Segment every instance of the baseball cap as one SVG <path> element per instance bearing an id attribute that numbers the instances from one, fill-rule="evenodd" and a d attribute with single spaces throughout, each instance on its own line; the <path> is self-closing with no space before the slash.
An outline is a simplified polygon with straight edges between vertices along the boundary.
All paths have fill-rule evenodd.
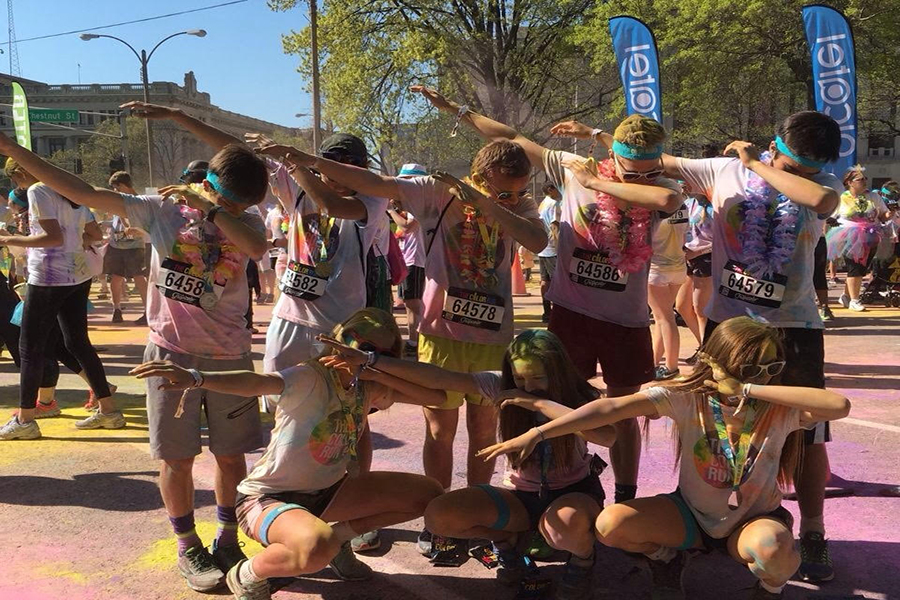
<path id="1" fill-rule="evenodd" d="M 426 168 L 422 165 L 415 163 L 406 163 L 401 168 L 398 177 L 405 177 L 426 176 L 429 174 Z"/>
<path id="2" fill-rule="evenodd" d="M 364 142 L 356 136 L 345 133 L 334 134 L 323 141 L 319 149 L 319 154 L 325 158 L 339 162 L 349 163 L 362 167 L 367 165 L 368 161 L 368 153 Z"/>

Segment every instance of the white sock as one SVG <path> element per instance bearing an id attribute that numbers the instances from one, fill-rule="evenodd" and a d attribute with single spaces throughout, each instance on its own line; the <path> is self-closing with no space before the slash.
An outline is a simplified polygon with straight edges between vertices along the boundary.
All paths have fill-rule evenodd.
<path id="1" fill-rule="evenodd" d="M 348 521 L 340 521 L 331 526 L 336 538 L 343 544 L 343 543 L 353 539 L 359 535 L 359 533 L 355 531 Z"/>
<path id="2" fill-rule="evenodd" d="M 667 563 L 677 556 L 677 550 L 674 548 L 662 546 L 656 551 L 645 555 L 651 560 Z"/>
<path id="3" fill-rule="evenodd" d="M 772 586 L 768 584 L 762 580 L 758 580 L 762 588 L 770 593 L 775 594 L 780 594 L 784 588 L 786 584 L 782 584 L 781 586 Z"/>
<path id="4" fill-rule="evenodd" d="M 806 517 L 801 515 L 800 524 L 800 535 L 802 536 L 809 532 L 816 532 L 825 535 L 824 519 L 824 515 L 820 515 L 816 517 Z"/>
<path id="5" fill-rule="evenodd" d="M 241 566 L 238 573 L 240 582 L 243 583 L 255 583 L 265 580 L 257 575 L 252 568 L 252 563 L 253 559 L 252 558 L 245 561 Z"/>

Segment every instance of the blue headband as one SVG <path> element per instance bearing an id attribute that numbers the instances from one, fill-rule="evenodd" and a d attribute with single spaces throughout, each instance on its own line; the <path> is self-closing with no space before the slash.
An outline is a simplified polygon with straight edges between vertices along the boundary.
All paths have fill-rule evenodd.
<path id="1" fill-rule="evenodd" d="M 212 171 L 208 171 L 205 178 L 216 193 L 235 203 L 245 203 L 233 193 L 225 188 L 221 183 L 219 176 Z"/>
<path id="2" fill-rule="evenodd" d="M 821 169 L 827 164 L 827 161 L 820 161 L 800 156 L 791 151 L 790 149 L 780 136 L 776 136 L 775 141 L 777 150 L 801 165 L 807 167 Z"/>
<path id="3" fill-rule="evenodd" d="M 663 151 L 662 144 L 658 145 L 654 148 L 645 148 L 631 145 L 615 140 L 612 146 L 612 150 L 621 157 L 633 160 L 646 160 L 659 158 Z"/>
<path id="4" fill-rule="evenodd" d="M 8 199 L 15 204 L 20 206 L 24 208 L 28 207 L 27 197 L 26 199 L 21 198 L 13 189 L 8 195 Z"/>

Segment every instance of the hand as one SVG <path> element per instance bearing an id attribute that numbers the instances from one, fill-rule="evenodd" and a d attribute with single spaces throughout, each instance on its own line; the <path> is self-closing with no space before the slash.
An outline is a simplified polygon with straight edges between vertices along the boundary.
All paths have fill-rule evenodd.
<path id="1" fill-rule="evenodd" d="M 350 346 L 342 343 L 330 337 L 321 334 L 316 336 L 316 340 L 335 350 L 339 356 L 351 364 L 357 366 L 365 365 L 368 361 L 369 357 L 368 353 Z"/>
<path id="2" fill-rule="evenodd" d="M 319 362 L 327 368 L 344 372 L 352 377 L 357 376 L 361 380 L 376 380 L 381 373 L 371 368 L 364 367 L 361 369 L 359 365 L 339 355 L 330 355 L 319 358 Z"/>
<path id="3" fill-rule="evenodd" d="M 245 133 L 244 138 L 245 142 L 251 146 L 260 147 L 268 146 L 276 144 L 275 141 L 264 134 L 258 133 Z"/>
<path id="4" fill-rule="evenodd" d="M 523 434 L 515 438 L 485 448 L 476 452 L 476 456 L 482 457 L 486 462 L 505 454 L 511 455 L 510 460 L 514 466 L 520 465 L 532 452 L 540 439 L 540 435 L 534 427 Z"/>
<path id="5" fill-rule="evenodd" d="M 125 230 L 125 234 L 131 237 L 139 237 L 143 235 L 143 231 L 141 229 L 134 227 L 126 227 Z"/>
<path id="6" fill-rule="evenodd" d="M 719 365 L 713 358 L 701 351 L 698 355 L 698 359 L 712 368 L 713 376 L 713 380 L 705 380 L 703 384 L 727 397 L 740 395 L 744 384 L 732 376 Z"/>
<path id="7" fill-rule="evenodd" d="M 181 111 L 170 107 L 147 103 L 140 101 L 133 101 L 120 105 L 120 109 L 129 109 L 132 115 L 137 117 L 154 120 L 167 119 L 172 119 Z"/>
<path id="8" fill-rule="evenodd" d="M 142 364 L 129 371 L 129 374 L 134 376 L 138 379 L 146 379 L 152 377 L 160 377 L 168 381 L 157 388 L 160 390 L 183 390 L 193 387 L 195 382 L 193 376 L 185 369 L 176 365 L 170 361 L 150 361 Z"/>
<path id="9" fill-rule="evenodd" d="M 434 89 L 421 85 L 414 85 L 409 88 L 410 92 L 420 94 L 434 106 L 440 110 L 453 113 L 458 112 L 459 106 L 451 102 L 445 97 Z"/>
<path id="10" fill-rule="evenodd" d="M 552 135 L 559 137 L 567 137 L 583 139 L 590 139 L 592 136 L 593 128 L 574 120 L 557 123 L 557 124 L 551 127 L 550 131 Z"/>
<path id="11" fill-rule="evenodd" d="M 158 193 L 164 197 L 174 196 L 178 196 L 180 201 L 182 201 L 192 208 L 200 211 L 205 215 L 216 205 L 208 200 L 189 185 L 179 184 L 166 186 L 158 189 Z"/>
<path id="12" fill-rule="evenodd" d="M 488 200 L 486 196 L 476 189 L 448 173 L 439 171 L 433 174 L 434 179 L 451 186 L 451 193 L 455 194 L 465 203 L 472 205 L 479 206 Z"/>
<path id="13" fill-rule="evenodd" d="M 727 155 L 731 152 L 736 153 L 738 157 L 746 168 L 751 169 L 760 162 L 759 150 L 755 145 L 750 142 L 737 140 L 732 142 L 724 149 L 723 154 Z"/>
<path id="14" fill-rule="evenodd" d="M 571 158 L 562 160 L 562 165 L 569 170 L 580 184 L 585 188 L 592 189 L 592 185 L 595 185 L 598 180 L 596 176 L 596 163 L 592 158 L 585 160 L 578 158 Z"/>
<path id="15" fill-rule="evenodd" d="M 270 156 L 288 164 L 305 167 L 311 167 L 315 165 L 317 157 L 290 146 L 278 144 L 270 144 L 255 148 L 254 151 L 259 154 Z"/>
<path id="16" fill-rule="evenodd" d="M 503 408 L 510 406 L 518 406 L 534 412 L 539 412 L 540 410 L 538 403 L 543 399 L 518 389 L 503 390 L 497 397 L 496 402 Z"/>

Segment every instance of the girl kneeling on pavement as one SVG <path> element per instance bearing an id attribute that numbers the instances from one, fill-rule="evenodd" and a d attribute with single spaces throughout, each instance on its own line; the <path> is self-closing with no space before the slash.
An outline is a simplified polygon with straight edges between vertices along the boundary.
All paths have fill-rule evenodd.
<path id="1" fill-rule="evenodd" d="M 793 518 L 781 505 L 781 486 L 789 485 L 801 446 L 785 443 L 791 433 L 814 422 L 844 418 L 849 412 L 850 402 L 839 394 L 821 389 L 768 385 L 784 366 L 783 350 L 777 330 L 745 316 L 725 320 L 705 342 L 699 365 L 687 380 L 670 386 L 651 388 L 630 396 L 598 400 L 549 423 L 482 451 L 486 459 L 509 453 L 520 461 L 529 456 L 540 441 L 603 426 L 625 418 L 666 416 L 675 421 L 680 464 L 678 489 L 673 493 L 628 501 L 606 507 L 595 521 L 596 539 L 609 546 L 648 556 L 655 588 L 678 588 L 685 555 L 680 551 L 723 549 L 759 578 L 752 597 L 757 600 L 780 598 L 783 587 L 801 563 L 791 531 Z"/>
<path id="2" fill-rule="evenodd" d="M 587 428 L 539 445 L 535 454 L 513 464 L 509 479 L 514 489 L 483 485 L 472 486 L 446 493 L 434 499 L 425 511 L 425 527 L 436 536 L 465 539 L 484 538 L 492 540 L 500 563 L 497 576 L 502 583 L 517 585 L 534 569 L 518 550 L 531 539 L 531 532 L 538 530 L 552 547 L 572 553 L 564 575 L 557 585 L 556 599 L 580 599 L 589 594 L 594 554 L 593 522 L 602 509 L 604 493 L 597 474 L 591 468 L 592 456 L 587 449 L 586 441 L 609 447 L 615 442 L 615 432 L 611 425 Z M 508 440 L 599 398 L 601 393 L 577 373 L 563 345 L 555 335 L 544 330 L 526 330 L 515 338 L 506 350 L 501 371 L 461 373 L 426 364 L 385 357 L 379 358 L 376 369 L 423 387 L 481 395 L 500 405 L 499 432 L 502 439 Z M 338 348 L 349 363 L 363 365 L 368 358 L 365 354 L 345 348 Z"/>
<path id="3" fill-rule="evenodd" d="M 371 408 L 386 409 L 394 402 L 436 406 L 446 401 L 444 392 L 425 388 L 372 369 L 352 368 L 344 361 L 329 361 L 324 356 L 275 373 L 258 374 L 248 371 L 202 373 L 164 362 L 147 362 L 131 372 L 139 378 L 158 377 L 168 381 L 160 386 L 165 389 L 204 388 L 221 392 L 272 396 L 278 401 L 270 444 L 250 473 L 238 486 L 236 509 L 241 529 L 250 537 L 266 547 L 261 553 L 232 567 L 225 580 L 236 598 L 270 599 L 268 578 L 297 576 L 316 572 L 329 565 L 341 579 L 367 579 L 372 571 L 349 551 L 349 540 L 364 532 L 422 517 L 428 503 L 443 492 L 439 482 L 421 475 L 392 472 L 358 473 L 357 442 L 367 426 L 367 416 Z M 393 317 L 382 310 L 369 308 L 358 311 L 333 331 L 336 338 L 373 356 L 401 356 L 402 338 Z"/>

